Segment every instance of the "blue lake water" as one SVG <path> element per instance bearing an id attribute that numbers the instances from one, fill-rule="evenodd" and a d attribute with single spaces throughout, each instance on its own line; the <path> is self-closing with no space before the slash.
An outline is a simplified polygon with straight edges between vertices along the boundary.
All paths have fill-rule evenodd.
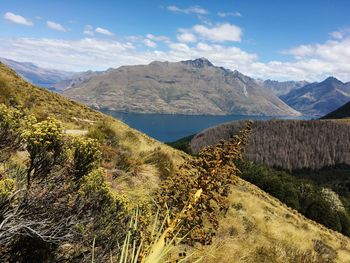
<path id="1" fill-rule="evenodd" d="M 162 142 L 170 142 L 199 132 L 207 128 L 223 123 L 238 120 L 259 120 L 282 119 L 311 119 L 310 117 L 304 116 L 299 117 L 281 116 L 258 116 L 236 115 L 219 116 L 203 115 L 183 115 L 161 114 L 150 114 L 128 113 L 117 112 L 113 111 L 103 110 L 103 112 L 119 119 L 131 127 L 136 129 Z"/>

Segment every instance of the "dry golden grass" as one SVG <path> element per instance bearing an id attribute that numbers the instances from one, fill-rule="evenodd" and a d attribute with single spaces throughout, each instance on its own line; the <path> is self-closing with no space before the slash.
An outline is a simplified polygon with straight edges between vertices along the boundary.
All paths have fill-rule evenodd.
<path id="1" fill-rule="evenodd" d="M 306 218 L 297 212 L 287 207 L 278 200 L 270 196 L 255 186 L 237 177 L 237 184 L 232 188 L 232 192 L 230 196 L 231 207 L 225 217 L 221 218 L 219 233 L 214 239 L 214 243 L 207 247 L 200 246 L 195 249 L 197 257 L 203 257 L 203 262 L 297 262 L 350 262 L 350 239 L 336 232 L 330 230 Z"/>

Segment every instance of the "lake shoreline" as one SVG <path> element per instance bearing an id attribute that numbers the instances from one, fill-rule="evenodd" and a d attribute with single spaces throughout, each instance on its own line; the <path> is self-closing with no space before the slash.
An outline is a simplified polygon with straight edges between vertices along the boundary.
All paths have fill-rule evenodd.
<path id="1" fill-rule="evenodd" d="M 194 115 L 172 114 L 127 113 L 127 112 L 112 111 L 104 109 L 99 110 L 124 122 L 131 127 L 140 131 L 162 142 L 171 142 L 187 136 L 195 134 L 207 128 L 227 122 L 243 120 L 268 120 L 275 119 L 306 120 L 315 119 L 318 117 L 312 116 L 272 116 L 238 115 Z"/>

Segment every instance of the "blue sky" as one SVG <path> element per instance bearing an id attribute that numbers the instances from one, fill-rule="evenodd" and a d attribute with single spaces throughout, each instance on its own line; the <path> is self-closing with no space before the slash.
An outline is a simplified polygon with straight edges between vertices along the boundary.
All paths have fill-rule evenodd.
<path id="1" fill-rule="evenodd" d="M 350 10 L 350 1 L 342 0 L 275 1 L 271 0 L 201 1 L 123 1 L 89 0 L 60 1 L 40 0 L 34 1 L 2 0 L 0 4 L 0 56 L 21 61 L 30 61 L 44 67 L 78 71 L 91 69 L 98 70 L 124 65 L 145 64 L 154 60 L 175 61 L 200 57 L 206 57 L 217 65 L 238 70 L 253 77 L 284 80 L 291 79 L 319 80 L 332 74 L 344 81 L 350 81 L 350 19 L 348 14 Z"/>

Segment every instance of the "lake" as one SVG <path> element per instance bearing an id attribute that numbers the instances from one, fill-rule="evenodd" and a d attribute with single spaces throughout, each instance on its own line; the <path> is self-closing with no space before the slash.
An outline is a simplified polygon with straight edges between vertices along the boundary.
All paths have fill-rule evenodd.
<path id="1" fill-rule="evenodd" d="M 219 116 L 205 115 L 184 115 L 162 114 L 151 114 L 129 113 L 125 113 L 106 110 L 101 111 L 118 119 L 119 119 L 131 127 L 136 129 L 162 142 L 170 142 L 199 132 L 207 128 L 223 123 L 238 120 L 259 120 L 282 119 L 311 119 L 311 117 L 303 116 L 299 117 L 281 116 L 258 116 L 236 115 Z"/>

